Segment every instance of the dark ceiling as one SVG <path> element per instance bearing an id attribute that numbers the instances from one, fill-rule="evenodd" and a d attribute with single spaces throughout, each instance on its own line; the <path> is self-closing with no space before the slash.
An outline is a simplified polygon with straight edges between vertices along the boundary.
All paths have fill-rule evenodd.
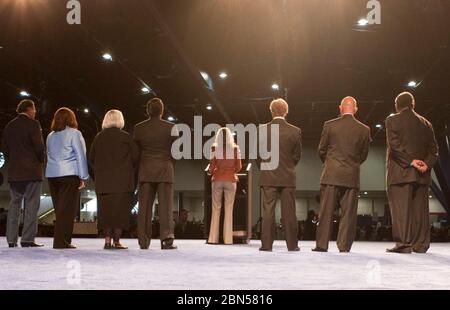
<path id="1" fill-rule="evenodd" d="M 145 118 L 143 105 L 153 94 L 143 94 L 140 89 L 146 85 L 165 101 L 168 115 L 176 117 L 179 122 L 192 124 L 193 115 L 204 115 L 206 122 L 261 123 L 269 121 L 268 104 L 273 97 L 286 97 L 290 105 L 289 120 L 302 128 L 307 139 L 317 139 L 324 121 L 337 115 L 337 105 L 342 97 L 353 94 L 359 101 L 359 118 L 373 128 L 373 136 L 382 141 L 384 134 L 374 127 L 393 111 L 393 98 L 403 90 L 412 90 L 417 98 L 418 111 L 426 115 L 441 130 L 450 120 L 450 0 L 381 0 L 381 25 L 358 27 L 355 22 L 368 13 L 366 0 L 129 0 L 81 0 L 81 25 L 68 25 L 66 21 L 66 0 L 0 0 L 0 124 L 2 128 L 13 115 L 21 90 L 27 90 L 38 103 L 41 112 L 38 117 L 47 131 L 51 114 L 60 106 L 69 106 L 78 110 L 83 133 L 91 140 L 106 109 L 117 108 L 123 110 L 129 126 Z M 209 89 L 200 74 L 200 70 L 207 72 L 213 80 L 213 90 Z M 100 58 L 104 52 L 112 53 L 114 62 L 105 62 Z M 415 90 L 406 87 L 410 79 L 421 83 Z M 224 70 L 230 76 L 222 81 L 217 75 Z M 275 93 L 270 86 L 276 82 L 281 90 Z M 208 103 L 214 107 L 212 111 L 205 110 Z M 82 113 L 88 107 L 91 113 Z"/>

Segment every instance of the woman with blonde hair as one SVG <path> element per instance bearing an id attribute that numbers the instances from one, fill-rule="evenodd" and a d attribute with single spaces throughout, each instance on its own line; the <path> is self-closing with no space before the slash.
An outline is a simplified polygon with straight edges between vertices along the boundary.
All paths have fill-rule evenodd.
<path id="1" fill-rule="evenodd" d="M 102 126 L 102 131 L 98 133 L 94 140 L 90 150 L 89 159 L 92 168 L 93 168 L 98 206 L 98 227 L 103 233 L 105 240 L 104 249 L 126 249 L 128 248 L 120 243 L 120 238 L 123 230 L 129 230 L 129 216 L 131 212 L 132 204 L 132 197 L 136 187 L 136 170 L 139 154 L 138 150 L 130 134 L 122 130 L 125 123 L 122 113 L 118 110 L 110 110 L 105 115 Z"/>
<path id="2" fill-rule="evenodd" d="M 211 153 L 210 166 L 209 170 L 212 176 L 212 214 L 208 244 L 218 244 L 219 240 L 219 226 L 222 203 L 222 197 L 224 194 L 225 206 L 225 214 L 223 234 L 224 244 L 233 244 L 233 209 L 238 178 L 237 173 L 241 170 L 242 166 L 239 147 L 235 144 L 233 136 L 229 128 L 224 127 L 219 129 L 216 135 L 215 142 L 211 149 Z"/>

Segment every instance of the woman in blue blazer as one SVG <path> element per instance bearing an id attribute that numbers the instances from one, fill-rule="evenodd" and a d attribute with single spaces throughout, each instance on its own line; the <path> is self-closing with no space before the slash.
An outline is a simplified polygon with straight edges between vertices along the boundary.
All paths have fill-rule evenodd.
<path id="1" fill-rule="evenodd" d="M 72 110 L 63 107 L 57 110 L 54 116 L 51 127 L 52 132 L 47 136 L 47 158 L 46 175 L 48 181 L 56 216 L 54 236 L 53 248 L 58 249 L 71 249 L 76 248 L 71 242 L 75 216 L 80 205 L 80 194 L 79 190 L 86 186 L 86 182 L 89 177 L 86 155 L 86 148 L 85 141 L 80 131 L 76 130 L 78 126 L 75 114 Z"/>

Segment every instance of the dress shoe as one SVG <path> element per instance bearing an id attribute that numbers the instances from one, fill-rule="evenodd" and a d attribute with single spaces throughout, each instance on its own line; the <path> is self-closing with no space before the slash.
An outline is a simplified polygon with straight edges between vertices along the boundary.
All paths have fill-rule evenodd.
<path id="1" fill-rule="evenodd" d="M 124 250 L 129 248 L 128 247 L 123 245 L 119 242 L 114 242 L 114 246 L 113 244 L 112 249 L 120 250 Z"/>
<path id="2" fill-rule="evenodd" d="M 171 238 L 168 239 L 162 240 L 161 241 L 161 249 L 164 250 L 170 250 L 177 249 L 177 246 L 173 245 L 173 241 L 175 241 Z"/>
<path id="3" fill-rule="evenodd" d="M 71 244 L 65 244 L 67 245 L 57 246 L 53 246 L 54 249 L 76 249 L 76 246 L 75 246 Z"/>
<path id="4" fill-rule="evenodd" d="M 293 252 L 300 251 L 300 248 L 298 247 L 296 247 L 292 249 L 288 249 L 289 252 Z"/>
<path id="5" fill-rule="evenodd" d="M 412 251 L 411 248 L 405 247 L 393 247 L 395 248 L 387 249 L 386 248 L 386 252 L 391 253 L 409 254 L 411 254 Z"/>
<path id="6" fill-rule="evenodd" d="M 143 250 L 147 250 L 150 248 L 147 246 L 140 246 L 140 249 Z"/>
<path id="7" fill-rule="evenodd" d="M 427 252 L 427 250 L 417 249 L 413 249 L 414 254 L 415 253 L 422 254 L 426 254 Z"/>
<path id="8" fill-rule="evenodd" d="M 339 250 L 340 253 L 348 253 L 351 251 L 347 250 Z"/>
<path id="9" fill-rule="evenodd" d="M 43 244 L 39 244 L 34 242 L 21 242 L 21 246 L 22 248 L 33 247 L 41 247 L 45 246 Z"/>
<path id="10" fill-rule="evenodd" d="M 104 250 L 111 250 L 113 248 L 111 244 L 112 243 L 105 243 L 104 248 Z"/>
<path id="11" fill-rule="evenodd" d="M 312 249 L 312 251 L 317 252 L 327 252 L 327 249 L 325 249 L 318 247 L 316 247 Z"/>
<path id="12" fill-rule="evenodd" d="M 272 249 L 269 249 L 261 247 L 260 246 L 259 251 L 272 252 Z"/>
<path id="13" fill-rule="evenodd" d="M 13 248 L 18 247 L 17 243 L 8 243 L 9 248 Z"/>

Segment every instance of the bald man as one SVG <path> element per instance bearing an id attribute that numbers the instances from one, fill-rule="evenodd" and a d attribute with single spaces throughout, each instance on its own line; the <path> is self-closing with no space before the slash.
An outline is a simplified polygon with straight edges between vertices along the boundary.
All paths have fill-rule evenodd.
<path id="1" fill-rule="evenodd" d="M 324 164 L 321 180 L 321 191 L 319 220 L 316 235 L 316 247 L 312 251 L 321 252 L 327 252 L 330 236 L 332 232 L 333 214 L 337 204 L 341 209 L 341 213 L 337 245 L 340 252 L 350 252 L 355 236 L 357 215 L 357 203 L 360 184 L 360 165 L 367 159 L 370 141 L 370 128 L 357 120 L 354 116 L 357 111 L 357 101 L 352 97 L 345 97 L 339 106 L 341 117 L 325 122 L 318 150 L 320 158 Z"/>

